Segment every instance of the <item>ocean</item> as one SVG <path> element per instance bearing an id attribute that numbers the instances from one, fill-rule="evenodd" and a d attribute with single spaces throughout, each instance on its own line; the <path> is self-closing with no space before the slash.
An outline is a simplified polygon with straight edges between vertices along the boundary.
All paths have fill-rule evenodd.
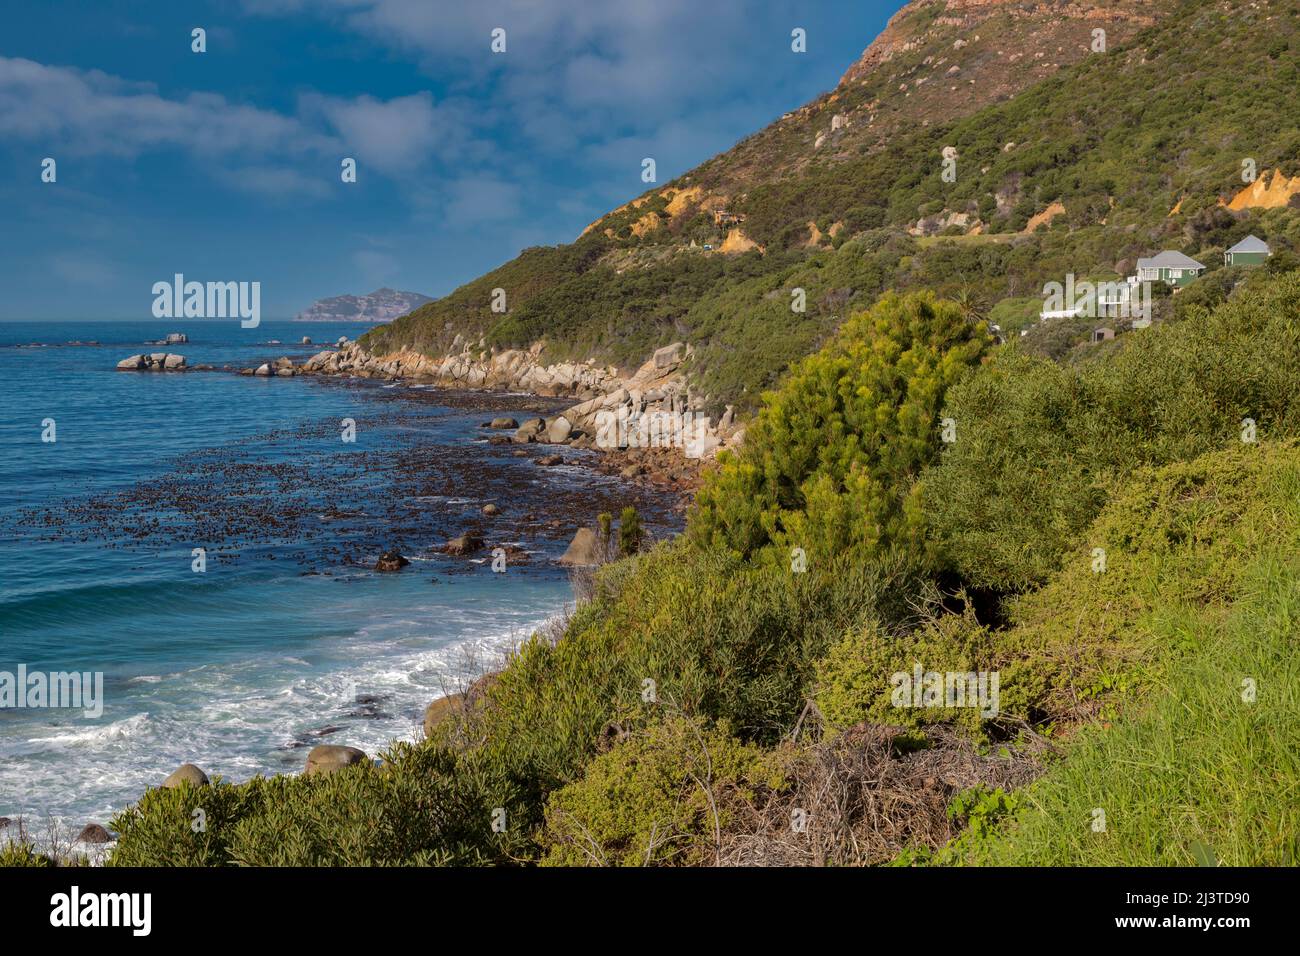
<path id="1" fill-rule="evenodd" d="M 0 322 L 0 672 L 103 674 L 103 715 L 57 708 L 0 707 L 0 816 L 73 826 L 107 821 L 185 761 L 230 780 L 301 770 L 310 747 L 320 742 L 357 746 L 376 757 L 391 741 L 419 739 L 424 706 L 500 661 L 504 653 L 574 601 L 569 573 L 555 562 L 578 527 L 628 503 L 641 508 L 654 535 L 674 531 L 678 519 L 642 488 L 590 468 L 593 453 L 551 446 L 489 445 L 483 423 L 498 413 L 523 418 L 563 404 L 522 396 L 467 395 L 380 381 L 246 377 L 229 371 L 123 372 L 116 362 L 137 352 L 168 351 L 185 355 L 190 365 L 249 367 L 284 356 L 299 362 L 342 335 L 355 339 L 366 325 L 267 322 L 246 331 L 234 319 L 158 322 Z M 506 571 L 495 572 L 490 552 L 450 558 L 434 548 L 473 528 L 505 551 Z M 373 561 L 391 547 L 412 561 L 398 573 L 376 573 Z M 149 345 L 174 330 L 189 335 L 184 345 Z M 533 459 L 559 450 L 565 463 L 544 469 Z M 481 515 L 489 500 L 502 509 L 499 518 Z M 343 440 L 349 418 L 356 441 Z"/>

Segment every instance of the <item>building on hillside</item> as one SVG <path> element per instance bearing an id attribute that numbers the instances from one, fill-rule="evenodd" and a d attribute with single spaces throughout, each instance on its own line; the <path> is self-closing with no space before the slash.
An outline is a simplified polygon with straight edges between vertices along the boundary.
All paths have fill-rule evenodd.
<path id="1" fill-rule="evenodd" d="M 1180 252 L 1165 250 L 1150 258 L 1139 258 L 1137 262 L 1137 274 L 1129 280 L 1134 282 L 1153 281 L 1162 281 L 1176 289 L 1185 286 L 1204 272 L 1207 267 Z"/>
<path id="2" fill-rule="evenodd" d="M 1272 253 L 1268 244 L 1253 235 L 1249 235 L 1224 252 L 1224 266 L 1255 266 L 1263 264 Z"/>
<path id="3" fill-rule="evenodd" d="M 1113 329 L 1108 327 L 1102 327 L 1093 330 L 1091 340 L 1093 344 L 1114 339 L 1115 333 Z"/>
<path id="4" fill-rule="evenodd" d="M 743 224 L 746 220 L 746 216 L 742 214 L 733 213 L 723 209 L 715 209 L 713 212 L 714 221 L 716 226 L 725 226 Z"/>

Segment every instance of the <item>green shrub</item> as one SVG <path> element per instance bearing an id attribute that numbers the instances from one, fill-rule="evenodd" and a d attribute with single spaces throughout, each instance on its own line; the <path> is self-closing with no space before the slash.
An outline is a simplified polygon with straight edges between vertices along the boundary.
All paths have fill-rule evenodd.
<path id="1" fill-rule="evenodd" d="M 978 623 L 969 608 L 964 614 L 949 614 L 905 634 L 891 635 L 874 625 L 853 631 L 835 645 L 817 662 L 815 701 L 826 724 L 833 730 L 842 730 L 864 721 L 884 725 L 917 728 L 929 723 L 960 721 L 977 732 L 983 721 L 978 707 L 914 707 L 908 695 L 908 703 L 897 707 L 894 695 L 897 675 L 912 676 L 917 665 L 925 672 L 975 673 L 989 670 L 996 660 L 997 636 Z"/>
<path id="2" fill-rule="evenodd" d="M 710 728 L 697 719 L 670 716 L 632 733 L 608 752 L 593 759 L 580 780 L 553 793 L 546 804 L 545 863 L 549 865 L 686 865 L 713 862 L 719 833 L 732 824 L 736 802 L 750 800 L 758 789 L 779 789 L 783 779 L 759 748 L 742 743 L 721 728 Z"/>
<path id="3" fill-rule="evenodd" d="M 625 557 L 632 556 L 640 551 L 643 543 L 644 533 L 640 517 L 635 507 L 627 506 L 621 511 L 619 531 L 619 550 L 621 555 Z"/>
<path id="4" fill-rule="evenodd" d="M 438 747 L 397 744 L 379 766 L 363 765 L 328 774 L 258 778 L 236 786 L 217 781 L 209 786 L 149 790 L 137 805 L 120 814 L 112 824 L 121 836 L 109 863 L 116 866 L 199 866 L 226 865 L 281 866 L 446 865 L 505 861 L 524 834 L 519 826 L 509 829 L 510 816 L 517 803 L 517 792 L 508 782 L 484 769 L 484 765 Z M 492 812 L 499 807 L 506 809 L 507 830 L 502 834 L 492 831 Z"/>
<path id="5" fill-rule="evenodd" d="M 1014 347 L 999 350 L 993 361 L 951 391 L 943 414 L 956 420 L 958 441 L 944 449 L 941 462 L 925 476 L 925 510 L 947 564 L 976 586 L 1016 591 L 1044 582 L 1058 565 L 1065 551 L 1096 515 L 1102 503 L 1137 467 L 1187 460 L 1207 451 L 1240 443 L 1244 418 L 1255 421 L 1259 436 L 1277 439 L 1300 433 L 1300 323 L 1300 275 L 1241 291 L 1202 321 L 1166 324 L 1124 336 L 1124 342 L 1104 360 L 1067 368 L 1023 356 Z"/>
<path id="6" fill-rule="evenodd" d="M 9 841 L 0 846 L 0 868 L 11 867 L 29 867 L 48 868 L 57 866 L 55 861 L 48 856 L 36 851 L 34 844 L 27 842 L 21 842 Z"/>

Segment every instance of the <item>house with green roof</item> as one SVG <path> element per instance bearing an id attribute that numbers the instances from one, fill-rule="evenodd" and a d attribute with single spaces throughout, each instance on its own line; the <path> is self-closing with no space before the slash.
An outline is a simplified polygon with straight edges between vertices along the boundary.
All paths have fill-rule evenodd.
<path id="1" fill-rule="evenodd" d="M 1162 281 L 1178 289 L 1191 282 L 1205 271 L 1206 266 L 1179 252 L 1165 250 L 1151 258 L 1139 258 L 1137 262 L 1137 275 L 1130 281 L 1143 282 Z"/>
<path id="2" fill-rule="evenodd" d="M 1271 250 L 1267 243 L 1251 234 L 1228 249 L 1224 253 L 1224 266 L 1256 266 L 1264 264 L 1271 254 Z"/>

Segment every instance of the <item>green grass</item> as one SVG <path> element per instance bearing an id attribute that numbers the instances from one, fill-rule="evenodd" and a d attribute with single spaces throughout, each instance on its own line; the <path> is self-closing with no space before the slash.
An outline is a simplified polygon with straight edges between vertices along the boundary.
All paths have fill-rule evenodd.
<path id="1" fill-rule="evenodd" d="M 1148 693 L 1126 705 L 1112 726 L 1095 726 L 1066 748 L 1063 757 L 1046 776 L 1020 794 L 1020 812 L 986 840 L 959 840 L 941 859 L 974 863 L 1039 866 L 1192 866 L 1212 859 L 1229 866 L 1300 866 L 1300 658 L 1295 630 L 1300 620 L 1300 565 L 1290 552 L 1265 555 L 1251 564 L 1245 577 L 1244 595 L 1225 619 L 1213 609 L 1166 608 L 1154 616 L 1154 637 L 1165 644 L 1191 646 Z M 1093 830 L 1096 810 L 1105 812 L 1105 832 Z M 1257 688 L 1254 703 L 1243 699 L 1248 678 Z"/>

